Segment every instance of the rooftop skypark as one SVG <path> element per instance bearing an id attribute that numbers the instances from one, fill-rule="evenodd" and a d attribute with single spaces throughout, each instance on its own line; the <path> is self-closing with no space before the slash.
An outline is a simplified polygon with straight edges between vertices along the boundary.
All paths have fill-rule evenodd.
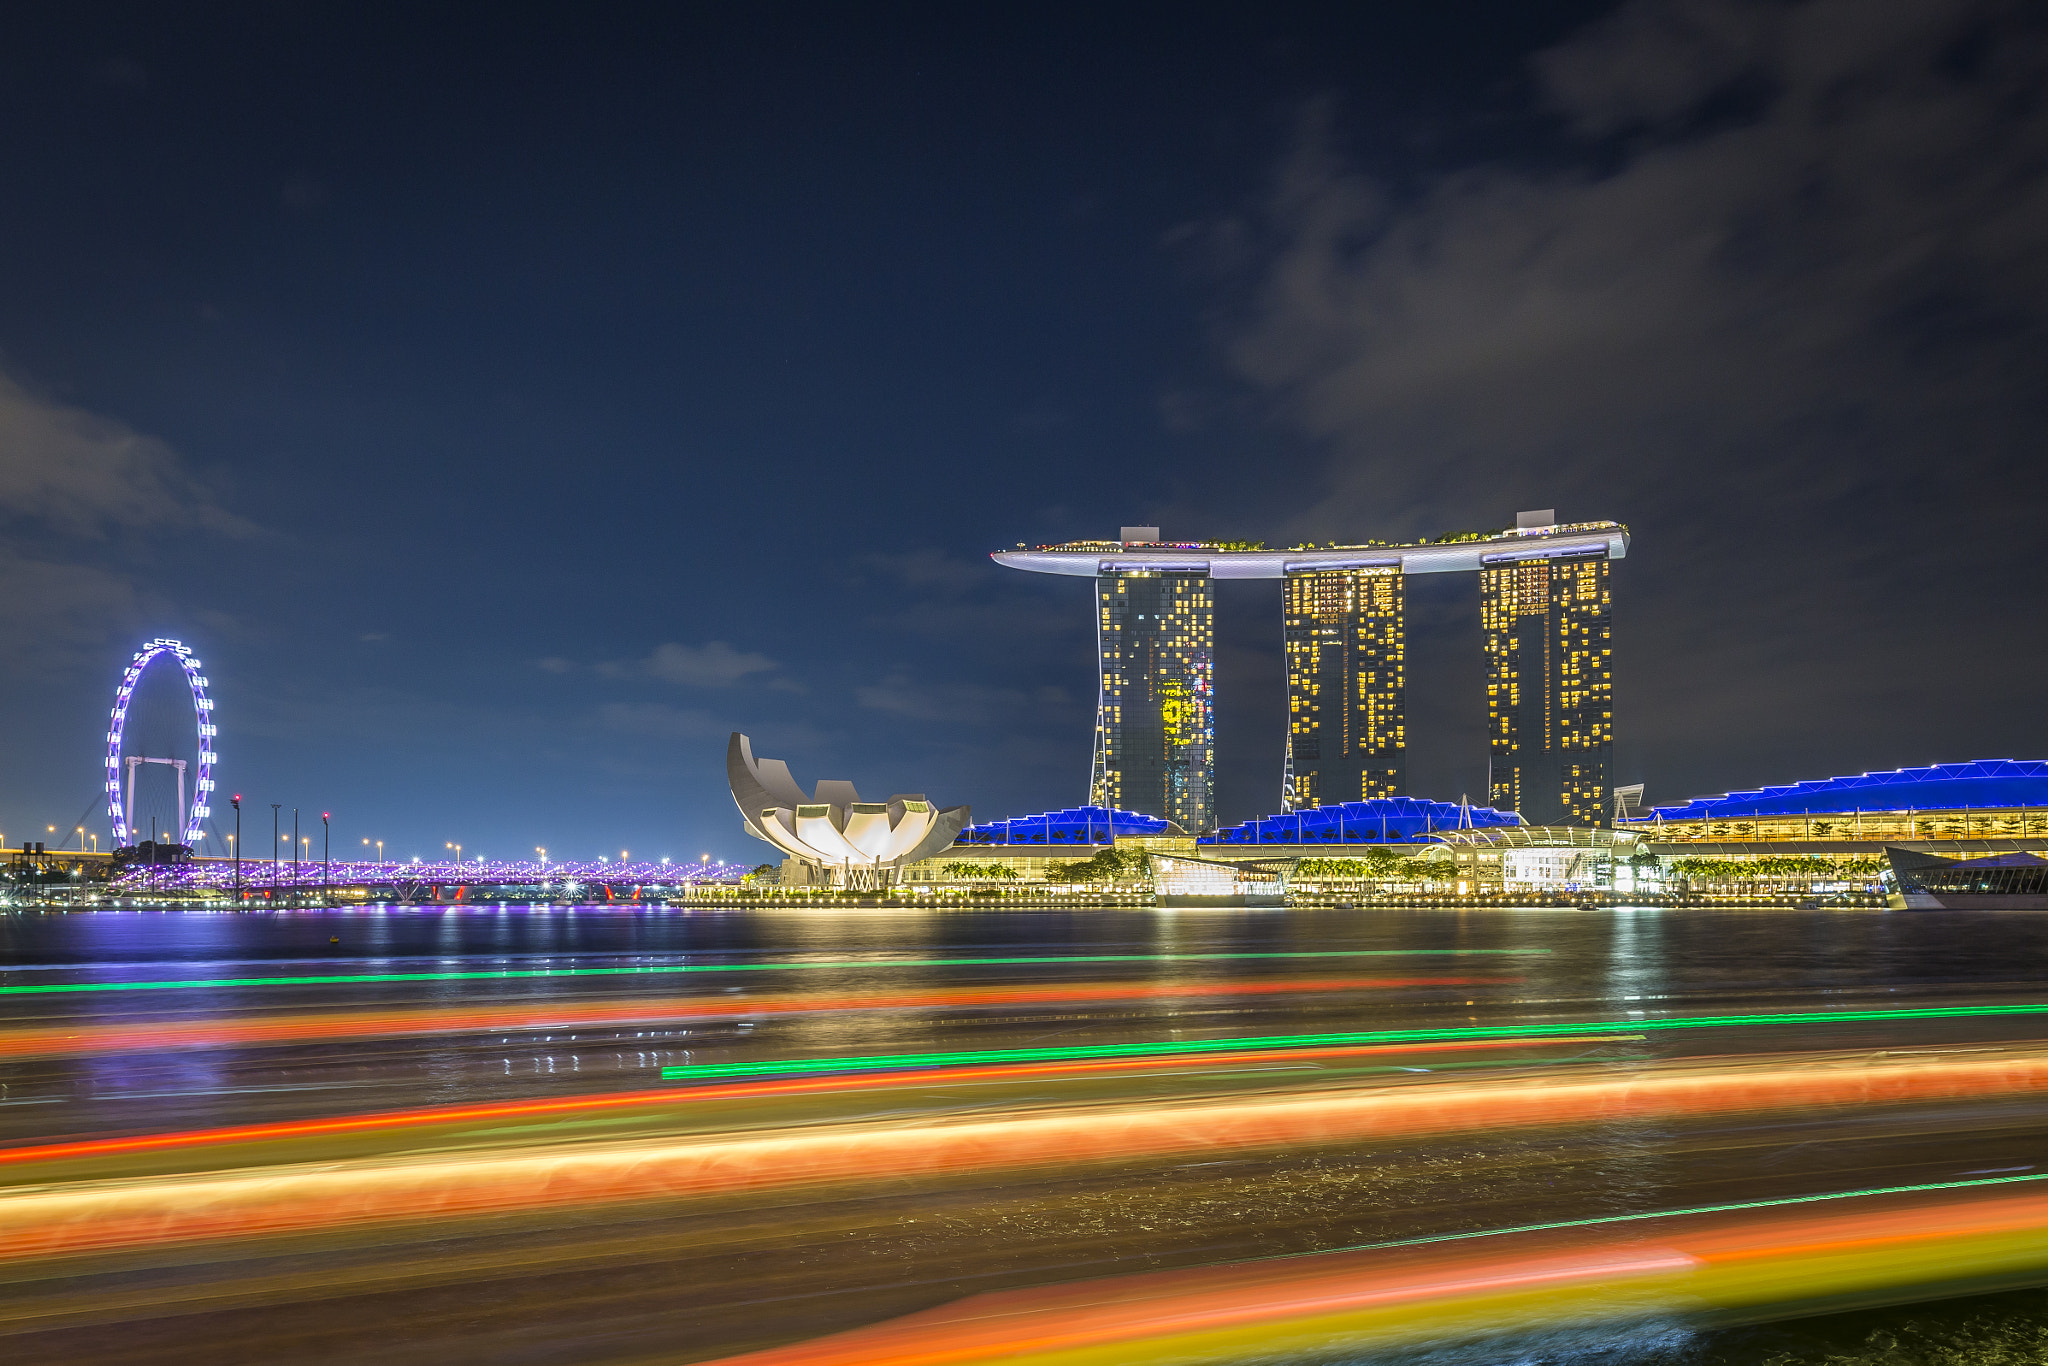
<path id="1" fill-rule="evenodd" d="M 1625 558 L 1629 543 L 1628 529 L 1617 521 L 1599 520 L 1559 525 L 1529 525 L 1484 532 L 1462 531 L 1408 543 L 1303 544 L 1291 547 L 1266 547 L 1263 543 L 1237 540 L 1081 540 L 991 553 L 997 563 L 1031 572 L 1093 577 L 1104 572 L 1152 569 L 1167 572 L 1203 572 L 1214 578 L 1281 578 L 1296 571 L 1398 566 L 1404 573 L 1473 572 L 1487 565 L 1603 550 L 1609 559 Z"/>

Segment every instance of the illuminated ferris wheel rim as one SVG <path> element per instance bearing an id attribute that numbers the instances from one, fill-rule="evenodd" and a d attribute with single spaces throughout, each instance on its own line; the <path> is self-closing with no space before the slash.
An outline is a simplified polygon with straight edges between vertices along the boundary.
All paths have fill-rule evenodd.
<path id="1" fill-rule="evenodd" d="M 129 829 L 121 798 L 121 749 L 129 705 L 135 688 L 148 664 L 166 653 L 178 660 L 190 686 L 196 721 L 198 758 L 191 805 L 185 813 L 186 823 L 180 843 L 196 845 L 205 819 L 210 816 L 210 794 L 213 789 L 212 769 L 218 758 L 212 746 L 217 729 L 212 717 L 213 701 L 206 695 L 207 679 L 200 673 L 201 663 L 181 641 L 159 638 L 148 643 L 134 655 L 119 683 L 107 733 L 106 784 L 110 825 L 116 847 L 135 844 L 134 832 Z"/>

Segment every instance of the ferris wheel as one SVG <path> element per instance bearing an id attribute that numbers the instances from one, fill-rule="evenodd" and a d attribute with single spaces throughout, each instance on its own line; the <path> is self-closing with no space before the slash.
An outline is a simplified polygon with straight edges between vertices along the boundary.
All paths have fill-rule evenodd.
<path id="1" fill-rule="evenodd" d="M 136 844 L 133 817 L 135 777 L 142 765 L 161 764 L 172 766 L 178 775 L 178 825 L 184 845 L 196 845 L 210 811 L 210 794 L 214 786 L 212 770 L 217 758 L 212 742 L 218 730 L 213 718 L 213 701 L 205 694 L 208 681 L 199 671 L 202 663 L 178 640 L 158 638 L 136 653 L 122 676 L 111 713 L 105 765 L 108 816 L 116 847 Z M 191 690 L 197 733 L 197 763 L 191 788 L 191 806 L 186 806 L 186 760 L 122 754 L 122 744 L 130 703 L 143 672 L 152 662 L 165 655 L 178 661 Z"/>

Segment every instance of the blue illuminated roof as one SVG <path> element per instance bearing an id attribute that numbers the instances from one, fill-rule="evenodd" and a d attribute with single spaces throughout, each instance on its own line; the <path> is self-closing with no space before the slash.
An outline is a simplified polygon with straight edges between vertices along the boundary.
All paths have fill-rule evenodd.
<path id="1" fill-rule="evenodd" d="M 1395 797 L 1320 806 L 1296 812 L 1273 815 L 1220 830 L 1197 841 L 1206 844 L 1360 844 L 1412 842 L 1426 838 L 1431 833 L 1465 826 L 1476 827 L 1518 826 L 1522 823 L 1515 813 L 1407 797 Z"/>
<path id="2" fill-rule="evenodd" d="M 1114 837 L 1149 836 L 1180 834 L 1179 828 L 1161 817 L 1098 806 L 1084 806 L 974 825 L 964 828 L 954 843 L 958 845 L 1059 844 L 1072 845 L 1109 845 Z"/>
<path id="3" fill-rule="evenodd" d="M 1763 816 L 1848 813 L 1858 811 L 1947 810 L 1981 808 L 2048 807 L 2048 761 L 1986 760 L 1839 777 L 1696 799 L 1680 805 L 1654 808 L 1637 819 L 1692 820 Z"/>

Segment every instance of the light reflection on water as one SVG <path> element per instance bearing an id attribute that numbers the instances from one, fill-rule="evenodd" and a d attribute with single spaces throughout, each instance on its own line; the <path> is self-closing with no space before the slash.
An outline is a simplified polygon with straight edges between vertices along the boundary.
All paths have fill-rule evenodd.
<path id="1" fill-rule="evenodd" d="M 302 1019 L 316 1015 L 709 998 L 765 1002 L 839 992 L 846 1007 L 607 1027 L 549 1026 L 0 1059 L 0 1143 L 282 1122 L 429 1105 L 634 1092 L 658 1085 L 661 1065 L 1332 1031 L 2048 999 L 2034 973 L 2048 944 L 2048 917 L 1773 911 L 1324 911 L 726 912 L 492 907 L 270 913 L 0 915 L 0 984 L 770 962 L 820 964 L 807 973 L 448 980 L 0 997 L 0 1029 L 203 1019 Z M 1233 1154 L 1221 1160 L 1019 1173 L 984 1180 L 831 1192 L 797 1204 L 649 1210 L 641 1221 L 520 1216 L 490 1230 L 449 1227 L 443 1243 L 338 1244 L 303 1251 L 333 1276 L 407 1273 L 440 1293 L 497 1296 L 514 1267 L 553 1288 L 554 1307 L 521 1298 L 501 1337 L 465 1341 L 412 1300 L 394 1309 L 426 1360 L 622 1361 L 670 1351 L 681 1361 L 756 1344 L 731 1304 L 758 1300 L 786 1333 L 829 1331 L 991 1289 L 1358 1244 L 1436 1231 L 1669 1208 L 1740 1194 L 1798 1192 L 2048 1163 L 2048 1118 L 2003 1100 L 1911 1120 L 1785 1114 L 1724 1124 L 1633 1117 L 1579 1130 L 1471 1132 L 1377 1146 Z M 1661 1323 L 1605 1333 L 1446 1347 L 1371 1361 L 1639 1366 L 2048 1360 L 2041 1293 L 2025 1291 L 1750 1329 Z M 752 1101 L 747 1125 L 916 1124 L 931 1116 L 1002 1114 L 1303 1085 L 1297 1068 L 1276 1071 L 941 1085 L 859 1099 Z M 1542 1054 L 1543 1066 L 1665 1065 L 1727 1054 L 1977 1047 L 2031 1036 L 2033 1023 L 2001 1020 L 1667 1035 Z M 221 1338 L 261 1354 L 303 1331 L 298 1360 L 381 1360 L 353 1299 L 283 1290 L 219 1320 Z M 15 1360 L 187 1360 L 148 1316 L 64 1333 L 0 1336 Z M 861 1006 L 894 993 L 1128 983 L 1128 1000 L 973 1008 Z M 710 1111 L 638 1129 L 613 1116 L 536 1125 L 546 1143 L 655 1136 L 710 1122 Z M 1143 989 L 1370 978 L 1444 984 L 1158 998 Z M 891 960 L 1135 954 L 1119 963 L 908 966 Z M 1416 1085 L 1476 1076 L 1465 1059 L 1424 1058 L 1406 1073 Z M 1187 960 L 1215 953 L 1387 954 L 1383 958 Z M 271 1160 L 330 1162 L 400 1149 L 292 1150 Z"/>

